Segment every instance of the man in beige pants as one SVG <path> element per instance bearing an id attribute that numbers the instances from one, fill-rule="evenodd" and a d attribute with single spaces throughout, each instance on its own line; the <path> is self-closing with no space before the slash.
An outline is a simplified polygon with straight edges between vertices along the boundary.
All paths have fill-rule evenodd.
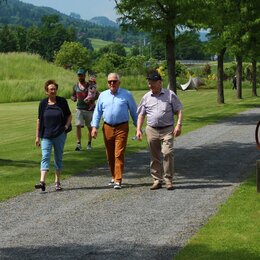
<path id="1" fill-rule="evenodd" d="M 147 116 L 147 122 L 146 131 L 147 139 L 151 156 L 150 169 L 154 182 L 150 189 L 152 190 L 161 189 L 163 180 L 165 180 L 167 190 L 172 190 L 173 188 L 172 180 L 174 173 L 173 139 L 181 134 L 182 118 L 182 105 L 178 98 L 173 91 L 162 88 L 162 79 L 160 74 L 155 70 L 151 70 L 147 75 L 148 84 L 150 91 L 143 96 L 137 110 L 138 114 L 136 137 L 140 140 L 142 139 L 142 126 L 144 122 L 145 116 Z M 177 114 L 177 123 L 174 128 L 174 115 Z M 161 162 L 161 153 L 163 156 L 163 162 Z"/>

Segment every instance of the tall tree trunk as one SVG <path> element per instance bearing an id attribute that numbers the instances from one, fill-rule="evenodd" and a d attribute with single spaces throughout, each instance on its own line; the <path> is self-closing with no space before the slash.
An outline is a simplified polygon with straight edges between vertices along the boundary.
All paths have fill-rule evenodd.
<path id="1" fill-rule="evenodd" d="M 223 67 L 224 59 L 224 55 L 226 51 L 226 48 L 223 48 L 218 55 L 217 68 L 217 92 L 218 90 L 217 97 L 217 102 L 220 104 L 224 104 L 224 89 L 223 85 L 224 75 L 223 71 L 224 71 Z"/>
<path id="2" fill-rule="evenodd" d="M 237 64 L 236 72 L 237 78 L 236 77 L 237 83 L 237 97 L 238 99 L 242 99 L 242 56 L 236 56 Z"/>
<path id="3" fill-rule="evenodd" d="M 168 73 L 169 89 L 173 90 L 177 95 L 176 76 L 176 68 L 175 61 L 176 63 L 175 50 L 175 30 L 173 30 L 173 33 L 169 32 L 166 37 L 166 55 L 167 61 Z"/>
<path id="4" fill-rule="evenodd" d="M 256 77 L 256 73 L 257 69 L 256 65 L 257 63 L 255 59 L 252 59 L 252 96 L 257 96 L 257 92 Z"/>

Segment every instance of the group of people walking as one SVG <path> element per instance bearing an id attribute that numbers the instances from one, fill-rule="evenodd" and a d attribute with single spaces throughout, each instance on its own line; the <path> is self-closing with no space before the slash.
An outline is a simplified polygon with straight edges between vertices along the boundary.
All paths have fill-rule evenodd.
<path id="1" fill-rule="evenodd" d="M 111 174 L 111 179 L 108 184 L 115 189 L 121 189 L 123 176 L 125 152 L 127 144 L 129 129 L 129 123 L 130 115 L 136 128 L 136 136 L 137 140 L 142 140 L 143 134 L 142 127 L 147 116 L 147 121 L 145 130 L 151 157 L 150 164 L 150 172 L 153 179 L 153 183 L 150 189 L 154 190 L 162 188 L 164 181 L 166 189 L 171 190 L 175 187 L 173 186 L 174 166 L 174 138 L 181 134 L 182 120 L 182 105 L 180 101 L 173 91 L 163 88 L 161 76 L 156 69 L 149 71 L 146 78 L 149 90 L 142 98 L 138 107 L 130 91 L 120 87 L 120 76 L 116 73 L 110 73 L 107 78 L 107 85 L 108 89 L 100 93 L 97 89 L 96 80 L 93 76 L 86 82 L 86 74 L 83 69 L 79 69 L 77 73 L 79 81 L 73 88 L 71 99 L 77 103 L 76 116 L 76 132 L 77 142 L 75 150 L 78 151 L 82 150 L 81 137 L 81 128 L 85 126 L 88 128 L 88 138 L 87 149 L 92 149 L 92 139 L 97 137 L 100 126 L 101 119 L 103 119 L 102 129 L 106 151 L 107 160 Z M 45 192 L 45 179 L 50 167 L 50 161 L 52 146 L 54 149 L 55 187 L 57 191 L 62 190 L 60 182 L 60 175 L 62 167 L 62 157 L 67 133 L 70 128 L 72 117 L 70 109 L 65 98 L 57 96 L 58 84 L 52 80 L 48 80 L 45 84 L 45 92 L 48 96 L 40 102 L 36 130 L 36 145 L 39 146 L 41 141 L 42 154 L 40 182 L 34 187 Z M 177 121 L 173 118 L 177 115 Z"/>

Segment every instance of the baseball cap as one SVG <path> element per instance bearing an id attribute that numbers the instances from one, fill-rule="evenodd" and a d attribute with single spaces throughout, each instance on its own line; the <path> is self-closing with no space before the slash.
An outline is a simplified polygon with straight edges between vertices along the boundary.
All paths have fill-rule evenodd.
<path id="1" fill-rule="evenodd" d="M 160 74 L 155 70 L 148 72 L 146 79 L 154 81 L 161 80 L 162 80 L 162 78 Z"/>
<path id="2" fill-rule="evenodd" d="M 81 68 L 80 69 L 79 68 L 77 72 L 78 76 L 80 74 L 86 74 L 85 70 Z"/>

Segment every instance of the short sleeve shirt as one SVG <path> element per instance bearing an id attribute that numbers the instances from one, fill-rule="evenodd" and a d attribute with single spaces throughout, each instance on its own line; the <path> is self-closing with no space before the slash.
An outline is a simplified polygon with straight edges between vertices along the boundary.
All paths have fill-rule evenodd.
<path id="1" fill-rule="evenodd" d="M 151 91 L 145 94 L 141 100 L 137 110 L 137 113 L 142 115 L 147 116 L 147 125 L 154 127 L 162 127 L 172 125 L 174 125 L 174 114 L 182 109 L 182 104 L 175 93 L 173 91 L 166 89 L 161 89 L 160 95 L 154 95 Z"/>

